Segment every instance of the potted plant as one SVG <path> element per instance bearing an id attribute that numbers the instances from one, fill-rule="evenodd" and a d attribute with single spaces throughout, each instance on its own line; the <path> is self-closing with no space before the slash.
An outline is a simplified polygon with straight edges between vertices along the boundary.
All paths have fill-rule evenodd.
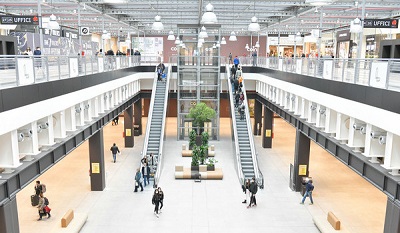
<path id="1" fill-rule="evenodd" d="M 215 163 L 219 162 L 213 158 L 209 158 L 207 162 L 207 171 L 215 171 Z"/>
<path id="2" fill-rule="evenodd" d="M 208 146 L 201 145 L 201 146 L 197 148 L 201 149 L 199 151 L 199 155 L 198 159 L 201 165 L 204 165 L 205 163 L 205 161 L 207 157 Z"/>
<path id="3" fill-rule="evenodd" d="M 214 118 L 216 114 L 215 110 L 207 106 L 204 102 L 200 102 L 190 109 L 188 116 L 188 118 L 192 118 L 193 120 L 192 122 L 193 126 L 197 127 L 197 133 L 199 134 L 203 132 L 204 130 L 204 122 L 207 122 Z"/>
<path id="4" fill-rule="evenodd" d="M 193 171 L 199 171 L 199 161 L 200 149 L 199 147 L 195 145 L 193 148 L 192 156 L 191 169 Z"/>
<path id="5" fill-rule="evenodd" d="M 197 135 L 195 130 L 191 130 L 193 131 L 190 131 L 189 136 L 189 150 L 193 150 L 193 148 L 196 144 L 196 137 Z"/>
<path id="6" fill-rule="evenodd" d="M 208 158 L 208 144 L 209 136 L 208 132 L 204 131 L 201 135 L 202 141 L 202 146 L 206 147 L 205 152 L 205 157 Z"/>

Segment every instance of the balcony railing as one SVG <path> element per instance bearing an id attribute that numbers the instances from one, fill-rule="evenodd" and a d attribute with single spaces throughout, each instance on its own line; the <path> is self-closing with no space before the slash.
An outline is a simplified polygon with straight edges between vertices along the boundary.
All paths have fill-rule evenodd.
<path id="1" fill-rule="evenodd" d="M 158 65 L 161 61 L 161 56 L 53 56 L 55 55 L 31 56 L 22 55 L 16 56 L 2 55 L 0 58 L 0 89 L 51 81 L 56 80 L 76 77 L 126 68 L 143 65 Z"/>

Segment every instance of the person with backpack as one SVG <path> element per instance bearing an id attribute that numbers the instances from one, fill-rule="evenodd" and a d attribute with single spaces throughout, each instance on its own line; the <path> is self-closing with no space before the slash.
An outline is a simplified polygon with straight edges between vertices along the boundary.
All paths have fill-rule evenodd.
<path id="1" fill-rule="evenodd" d="M 39 217 L 38 221 L 42 220 L 42 217 L 47 215 L 49 219 L 51 216 L 50 211 L 52 210 L 48 207 L 49 203 L 48 199 L 45 197 L 44 196 L 42 192 L 39 196 L 39 203 L 37 207 L 38 209 Z"/>
<path id="2" fill-rule="evenodd" d="M 308 180 L 307 184 L 306 185 L 306 190 L 304 194 L 303 198 L 300 204 L 304 204 L 304 202 L 307 196 L 309 197 L 311 202 L 310 205 L 313 205 L 313 202 L 312 193 L 314 189 L 314 185 L 311 183 L 313 183 L 312 180 Z"/>
<path id="3" fill-rule="evenodd" d="M 257 206 L 256 200 L 256 196 L 255 196 L 258 190 L 258 186 L 256 182 L 255 183 L 255 178 L 253 177 L 249 187 L 249 190 L 251 194 L 249 206 L 248 204 L 247 208 L 249 208 L 253 206 Z"/>
<path id="4" fill-rule="evenodd" d="M 117 144 L 115 142 L 112 147 L 110 149 L 111 153 L 112 152 L 114 164 L 116 161 L 116 157 L 117 153 L 120 154 L 119 148 L 115 145 Z"/>
<path id="5" fill-rule="evenodd" d="M 162 81 L 162 73 L 163 75 L 165 68 L 165 66 L 161 61 L 159 65 L 157 65 L 157 69 L 158 81 Z"/>

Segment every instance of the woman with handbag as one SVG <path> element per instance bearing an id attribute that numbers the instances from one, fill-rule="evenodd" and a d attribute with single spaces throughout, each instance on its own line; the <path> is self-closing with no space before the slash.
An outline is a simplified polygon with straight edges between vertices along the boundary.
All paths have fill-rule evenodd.
<path id="1" fill-rule="evenodd" d="M 42 220 L 42 217 L 48 215 L 48 218 L 52 217 L 51 216 L 50 212 L 51 210 L 48 206 L 49 203 L 47 198 L 43 196 L 43 194 L 42 192 L 39 196 L 39 203 L 37 207 L 38 209 L 39 214 L 39 218 L 38 221 Z"/>
<path id="2" fill-rule="evenodd" d="M 138 167 L 135 177 L 135 188 L 134 192 L 137 192 L 137 190 L 139 186 L 141 187 L 141 191 L 143 191 L 143 186 L 141 182 L 142 176 L 140 172 L 140 170 Z"/>

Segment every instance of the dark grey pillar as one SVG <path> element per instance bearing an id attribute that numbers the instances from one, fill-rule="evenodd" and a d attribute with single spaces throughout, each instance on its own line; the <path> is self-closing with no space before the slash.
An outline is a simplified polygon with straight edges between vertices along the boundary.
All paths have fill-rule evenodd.
<path id="1" fill-rule="evenodd" d="M 259 101 L 255 100 L 254 109 L 254 119 L 253 134 L 256 135 L 261 135 L 262 121 L 262 105 Z"/>
<path id="2" fill-rule="evenodd" d="M 19 231 L 18 211 L 17 206 L 16 198 L 14 196 L 10 201 L 6 202 L 3 206 L 0 206 L 0 233 L 18 233 Z"/>
<path id="3" fill-rule="evenodd" d="M 125 135 L 124 139 L 125 145 L 126 148 L 130 148 L 134 146 L 134 136 L 133 117 L 133 107 L 132 105 L 126 109 L 124 113 L 124 129 Z"/>
<path id="4" fill-rule="evenodd" d="M 300 131 L 301 130 L 296 129 L 296 136 L 294 160 L 294 167 L 293 171 L 295 187 L 295 191 L 301 191 L 302 177 L 308 177 L 309 173 L 309 166 L 310 144 L 310 139 Z M 300 166 L 304 167 L 305 164 L 306 168 L 305 174 L 301 174 L 299 173 L 304 171 L 300 170 Z"/>
<path id="5" fill-rule="evenodd" d="M 265 148 L 272 148 L 272 144 L 273 126 L 273 112 L 265 106 L 264 107 L 264 114 L 263 123 L 262 142 L 262 147 Z"/>
<path id="6" fill-rule="evenodd" d="M 103 132 L 103 128 L 98 131 L 89 138 L 89 146 L 90 168 L 91 191 L 103 191 L 105 187 L 105 177 L 104 154 L 104 149 Z M 112 156 L 109 150 L 109 159 L 112 160 Z"/>
<path id="7" fill-rule="evenodd" d="M 140 100 L 134 103 L 134 124 L 140 127 L 137 128 L 138 132 L 138 135 L 135 134 L 135 136 L 143 135 L 142 134 L 142 101 Z"/>
<path id="8" fill-rule="evenodd" d="M 384 233 L 400 233 L 400 204 L 393 201 L 388 198 L 387 203 L 386 214 L 384 228 Z"/>

